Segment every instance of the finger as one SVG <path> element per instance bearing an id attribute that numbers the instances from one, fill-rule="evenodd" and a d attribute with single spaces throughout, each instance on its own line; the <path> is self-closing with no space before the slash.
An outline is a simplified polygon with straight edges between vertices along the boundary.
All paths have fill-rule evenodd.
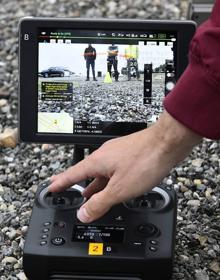
<path id="1" fill-rule="evenodd" d="M 105 214 L 113 205 L 114 204 L 112 199 L 109 199 L 109 193 L 104 190 L 94 194 L 86 203 L 81 206 L 77 213 L 77 217 L 81 222 L 85 223 L 89 223 L 99 218 Z"/>
<path id="2" fill-rule="evenodd" d="M 98 169 L 98 165 L 93 164 L 93 161 L 88 157 L 77 164 L 69 168 L 65 171 L 57 175 L 52 176 L 51 180 L 50 178 L 51 183 L 49 186 L 49 190 L 52 192 L 61 192 L 63 191 L 74 184 L 87 179 L 89 178 L 96 177 L 97 169 Z"/>
<path id="3" fill-rule="evenodd" d="M 118 182 L 117 176 L 113 176 L 109 181 L 106 187 L 101 191 L 92 195 L 88 201 L 84 204 L 81 207 L 77 213 L 77 216 L 79 220 L 85 223 L 88 223 L 93 221 L 99 218 L 103 215 L 115 204 L 122 202 L 123 200 L 120 194 L 120 189 L 121 185 Z"/>
<path id="4" fill-rule="evenodd" d="M 103 177 L 99 177 L 101 178 L 95 178 L 86 188 L 83 192 L 83 196 L 87 197 L 85 198 L 90 198 L 93 194 L 98 192 L 105 188 L 105 187 L 107 184 L 109 180 L 110 179 Z"/>

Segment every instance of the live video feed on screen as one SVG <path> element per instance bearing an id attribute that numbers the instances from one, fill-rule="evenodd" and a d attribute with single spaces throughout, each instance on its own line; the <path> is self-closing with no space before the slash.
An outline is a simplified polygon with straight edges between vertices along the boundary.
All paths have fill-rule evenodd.
<path id="1" fill-rule="evenodd" d="M 162 111 L 162 103 L 164 98 L 175 85 L 175 78 L 177 38 L 177 34 L 173 32 L 138 31 L 136 32 L 120 31 L 64 30 L 40 29 L 38 35 L 38 110 L 37 127 L 38 133 L 53 133 L 89 135 L 103 135 L 107 127 L 111 127 L 107 134 L 120 135 L 120 129 L 131 124 L 136 124 L 144 128 L 149 123 L 155 122 Z"/>

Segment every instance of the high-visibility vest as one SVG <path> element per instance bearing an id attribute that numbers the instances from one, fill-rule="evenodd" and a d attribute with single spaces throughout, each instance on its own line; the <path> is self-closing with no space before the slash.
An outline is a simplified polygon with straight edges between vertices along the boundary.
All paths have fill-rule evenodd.
<path id="1" fill-rule="evenodd" d="M 126 47 L 125 50 L 125 58 L 128 59 L 132 59 L 130 58 L 137 59 L 138 59 L 139 53 L 138 46 L 136 45 L 130 45 Z"/>

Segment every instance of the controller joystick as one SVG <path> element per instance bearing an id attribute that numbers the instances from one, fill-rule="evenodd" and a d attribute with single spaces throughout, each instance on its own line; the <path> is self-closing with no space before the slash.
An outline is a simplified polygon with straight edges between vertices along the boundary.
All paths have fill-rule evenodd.
<path id="1" fill-rule="evenodd" d="M 128 208 L 139 211 L 148 210 L 146 209 L 157 210 L 164 209 L 169 203 L 170 202 L 170 198 L 166 191 L 159 187 L 155 187 L 151 192 L 147 193 L 144 194 L 138 197 L 125 202 L 125 206 Z"/>
<path id="2" fill-rule="evenodd" d="M 42 207 L 47 208 L 53 208 L 63 210 L 67 210 L 79 208 L 85 201 L 87 199 L 82 196 L 82 193 L 84 189 L 82 186 L 76 184 L 71 187 L 65 191 L 64 191 L 60 193 L 53 193 L 49 191 L 48 183 L 44 183 L 39 193 L 38 194 L 38 202 Z"/>

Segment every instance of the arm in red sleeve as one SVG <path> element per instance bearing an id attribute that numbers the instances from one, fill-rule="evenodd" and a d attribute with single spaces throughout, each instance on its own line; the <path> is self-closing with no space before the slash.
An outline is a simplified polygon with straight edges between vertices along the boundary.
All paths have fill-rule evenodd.
<path id="1" fill-rule="evenodd" d="M 189 64 L 185 71 L 170 94 L 168 94 L 164 101 L 164 106 L 168 113 L 184 125 L 200 135 L 212 139 L 220 139 L 220 0 L 217 0 L 213 9 L 212 15 L 209 20 L 199 27 L 190 45 L 189 58 Z"/>

